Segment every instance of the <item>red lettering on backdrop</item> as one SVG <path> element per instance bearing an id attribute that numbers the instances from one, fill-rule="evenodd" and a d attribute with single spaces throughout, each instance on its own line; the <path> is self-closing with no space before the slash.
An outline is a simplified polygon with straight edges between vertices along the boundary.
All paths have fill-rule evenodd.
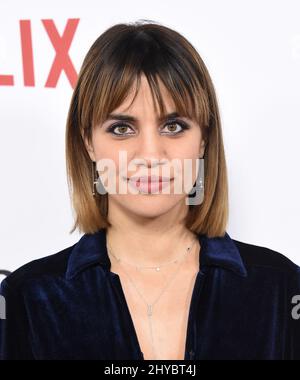
<path id="1" fill-rule="evenodd" d="M 55 58 L 52 65 L 46 82 L 45 87 L 56 87 L 61 72 L 64 71 L 71 84 L 72 88 L 74 88 L 77 80 L 77 74 L 68 52 L 80 19 L 68 19 L 65 29 L 62 36 L 60 36 L 55 25 L 53 20 L 49 19 L 44 19 L 42 22 L 54 48 L 56 53 Z M 34 66 L 34 62 L 32 41 L 31 24 L 30 20 L 20 20 L 20 31 L 22 56 L 23 78 L 25 86 L 35 86 Z M 14 86 L 14 75 L 8 75 L 0 74 L 0 86 Z"/>
<path id="2" fill-rule="evenodd" d="M 68 52 L 78 24 L 80 19 L 69 19 L 66 26 L 62 37 L 60 37 L 53 21 L 54 20 L 42 20 L 49 37 L 56 52 L 56 56 L 52 65 L 48 78 L 46 82 L 45 87 L 55 87 L 59 78 L 61 71 L 65 71 L 65 73 L 69 80 L 73 89 L 77 79 L 77 74 L 72 62 L 68 54 Z"/>
<path id="3" fill-rule="evenodd" d="M 14 76 L 12 75 L 0 75 L 0 86 L 13 86 L 14 84 Z"/>
<path id="4" fill-rule="evenodd" d="M 20 20 L 21 47 L 22 51 L 23 74 L 24 84 L 26 86 L 34 86 L 35 84 L 34 74 L 33 53 L 32 40 L 31 29 L 31 25 L 30 20 Z"/>

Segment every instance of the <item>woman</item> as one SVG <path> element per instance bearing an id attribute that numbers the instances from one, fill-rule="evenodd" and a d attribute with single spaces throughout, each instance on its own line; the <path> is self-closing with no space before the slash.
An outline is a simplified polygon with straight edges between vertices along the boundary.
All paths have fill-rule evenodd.
<path id="1" fill-rule="evenodd" d="M 93 44 L 85 57 L 71 102 L 66 128 L 66 155 L 68 179 L 76 220 L 71 232 L 77 228 L 84 233 L 77 243 L 55 254 L 33 261 L 15 271 L 2 282 L 2 294 L 6 301 L 6 318 L 1 321 L 1 355 L 3 359 L 294 359 L 300 359 L 300 323 L 296 296 L 300 294 L 300 268 L 280 253 L 232 239 L 226 231 L 228 215 L 228 195 L 226 166 L 220 119 L 214 86 L 204 63 L 192 45 L 178 32 L 156 23 L 137 22 L 115 25 L 104 32 Z"/>

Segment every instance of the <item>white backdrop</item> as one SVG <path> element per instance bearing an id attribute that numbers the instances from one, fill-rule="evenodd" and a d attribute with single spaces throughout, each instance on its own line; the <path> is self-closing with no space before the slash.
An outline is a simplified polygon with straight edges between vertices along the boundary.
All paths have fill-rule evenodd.
<path id="1" fill-rule="evenodd" d="M 34 1 L 0 0 L 0 163 L 1 177 L 0 200 L 0 269 L 14 270 L 28 261 L 55 253 L 76 242 L 80 237 L 79 233 L 68 234 L 73 222 L 65 170 L 65 123 L 72 92 L 72 70 L 78 73 L 84 57 L 94 40 L 106 29 L 116 23 L 148 19 L 160 22 L 177 30 L 190 40 L 205 61 L 215 85 L 220 107 L 229 175 L 230 205 L 230 219 L 227 231 L 232 238 L 280 251 L 300 266 L 299 232 L 300 196 L 300 115 L 300 1 L 278 1 L 198 0 L 184 2 L 176 0 L 126 1 L 117 0 L 103 1 L 90 0 L 80 1 Z M 66 26 L 70 28 L 76 24 L 69 49 L 70 65 L 50 87 L 46 84 L 56 54 L 50 37 L 57 33 L 62 36 Z M 27 64 L 24 83 L 23 58 Z M 30 32 L 32 41 L 32 61 L 30 51 Z"/>

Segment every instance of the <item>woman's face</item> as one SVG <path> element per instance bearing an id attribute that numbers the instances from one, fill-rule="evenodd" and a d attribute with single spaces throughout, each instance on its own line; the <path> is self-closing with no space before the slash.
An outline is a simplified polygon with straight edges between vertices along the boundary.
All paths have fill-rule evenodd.
<path id="1" fill-rule="evenodd" d="M 108 190 L 109 208 L 117 206 L 126 212 L 142 217 L 156 217 L 166 213 L 176 207 L 184 207 L 187 194 L 182 181 L 189 175 L 190 191 L 196 179 L 196 159 L 203 156 L 205 147 L 200 127 L 195 121 L 179 116 L 164 120 L 158 121 L 150 89 L 146 77 L 142 75 L 140 88 L 134 103 L 130 106 L 133 95 L 132 91 L 128 97 L 112 114 L 119 114 L 131 116 L 134 120 L 120 120 L 115 116 L 94 128 L 92 138 L 92 146 L 86 145 L 91 159 L 96 162 L 99 170 L 99 163 L 108 159 L 113 165 L 115 169 L 115 191 Z M 175 112 L 173 101 L 160 80 L 159 82 L 168 115 Z M 170 182 L 150 182 L 150 178 L 134 181 L 133 176 L 139 177 L 144 176 L 161 176 L 169 178 Z M 107 179 L 113 172 L 104 174 L 99 171 L 103 184 L 107 188 L 108 183 Z M 191 171 L 184 170 L 184 161 L 192 164 Z M 175 190 L 175 183 L 181 183 L 180 191 Z M 171 164 L 177 161 L 177 166 Z M 121 151 L 124 156 L 119 156 Z"/>

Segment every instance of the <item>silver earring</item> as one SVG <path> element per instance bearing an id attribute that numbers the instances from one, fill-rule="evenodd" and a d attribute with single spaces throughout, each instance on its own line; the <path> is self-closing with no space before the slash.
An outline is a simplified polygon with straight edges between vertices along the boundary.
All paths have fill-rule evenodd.
<path id="1" fill-rule="evenodd" d="M 95 191 L 96 189 L 98 193 L 103 195 L 104 194 L 107 192 L 103 185 L 99 175 L 97 177 L 97 171 L 95 168 L 96 165 L 95 161 L 92 161 L 92 195 L 94 196 L 96 195 L 96 191 Z"/>
<path id="2" fill-rule="evenodd" d="M 92 161 L 92 193 L 94 197 L 96 193 L 95 192 L 95 186 L 97 182 L 97 181 L 94 165 L 94 161 Z"/>
<path id="3" fill-rule="evenodd" d="M 204 158 L 198 158 L 199 162 L 199 168 L 197 178 L 195 183 L 193 187 L 194 191 L 189 193 L 189 195 L 186 201 L 186 204 L 191 205 L 198 205 L 202 203 L 204 199 Z"/>

